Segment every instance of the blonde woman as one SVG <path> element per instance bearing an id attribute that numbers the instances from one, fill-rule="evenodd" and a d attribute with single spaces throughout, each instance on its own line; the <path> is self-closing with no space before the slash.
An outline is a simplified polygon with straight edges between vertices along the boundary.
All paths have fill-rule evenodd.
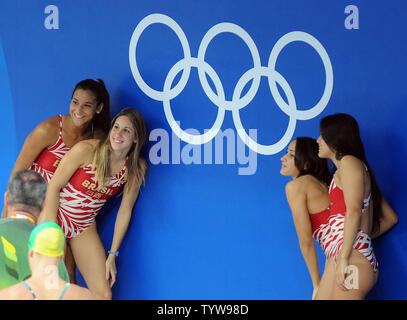
<path id="1" fill-rule="evenodd" d="M 147 170 L 147 162 L 140 155 L 140 151 L 146 141 L 146 130 L 143 117 L 136 109 L 126 108 L 119 113 L 112 121 L 112 125 L 107 138 L 103 141 L 92 139 L 77 143 L 63 158 L 48 186 L 45 207 L 39 221 L 55 221 L 61 226 L 70 245 L 78 268 L 92 293 L 100 299 L 111 299 L 111 289 L 116 279 L 116 266 L 115 261 L 120 245 L 128 227 L 134 205 L 138 196 L 140 187 L 144 181 Z M 120 207 L 117 215 L 111 247 L 107 258 L 96 228 L 95 217 L 107 199 L 116 194 L 124 184 L 124 189 Z"/>

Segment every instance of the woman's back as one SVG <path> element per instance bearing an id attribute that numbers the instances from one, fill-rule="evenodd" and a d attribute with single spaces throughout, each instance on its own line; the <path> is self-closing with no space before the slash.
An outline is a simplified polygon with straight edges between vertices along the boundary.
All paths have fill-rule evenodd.
<path id="1" fill-rule="evenodd" d="M 312 175 L 304 175 L 292 181 L 301 184 L 301 189 L 305 191 L 306 197 L 306 203 L 309 214 L 315 214 L 325 210 L 329 207 L 330 203 L 328 193 L 328 186 L 327 186 Z"/>
<path id="2" fill-rule="evenodd" d="M 362 174 L 363 178 L 363 198 L 361 202 L 361 214 L 360 229 L 366 233 L 370 235 L 372 230 L 373 212 L 373 208 L 371 196 L 371 183 L 368 169 L 365 164 L 358 159 L 352 156 L 346 156 L 347 160 L 355 161 L 360 163 L 360 172 L 356 172 L 353 174 Z M 343 206 L 346 207 L 344 198 L 341 177 L 341 173 L 339 169 L 333 176 L 334 186 L 340 190 L 341 197 L 340 197 L 339 201 L 343 201 Z M 345 214 L 345 212 L 342 213 Z"/>

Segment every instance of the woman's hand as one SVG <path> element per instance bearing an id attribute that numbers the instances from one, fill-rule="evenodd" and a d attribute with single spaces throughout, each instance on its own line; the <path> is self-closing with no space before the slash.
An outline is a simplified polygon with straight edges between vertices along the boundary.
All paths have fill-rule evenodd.
<path id="1" fill-rule="evenodd" d="M 106 279 L 109 283 L 111 289 L 112 288 L 116 280 L 117 271 L 116 266 L 116 261 L 115 263 L 116 257 L 115 255 L 109 254 L 107 259 L 106 262 Z"/>
<path id="2" fill-rule="evenodd" d="M 349 262 L 347 258 L 338 258 L 338 262 L 336 266 L 336 283 L 342 290 L 346 291 L 348 290 L 346 286 L 345 281 L 346 277 L 347 269 Z"/>

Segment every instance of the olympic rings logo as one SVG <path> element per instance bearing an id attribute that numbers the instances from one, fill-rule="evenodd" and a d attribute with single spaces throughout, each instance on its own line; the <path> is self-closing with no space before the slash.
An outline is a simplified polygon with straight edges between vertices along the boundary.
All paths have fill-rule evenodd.
<path id="1" fill-rule="evenodd" d="M 220 23 L 212 27 L 205 35 L 200 44 L 197 58 L 191 56 L 189 44 L 185 34 L 179 25 L 171 18 L 162 14 L 151 14 L 142 19 L 135 29 L 130 40 L 129 53 L 130 67 L 134 78 L 139 87 L 146 95 L 155 100 L 162 101 L 166 118 L 171 128 L 180 139 L 188 143 L 197 145 L 206 143 L 215 137 L 221 128 L 226 111 L 232 111 L 234 124 L 239 135 L 249 148 L 258 153 L 266 155 L 276 154 L 286 147 L 292 138 L 295 130 L 297 120 L 308 120 L 320 114 L 328 104 L 333 88 L 333 72 L 331 62 L 325 49 L 319 41 L 310 34 L 299 31 L 294 31 L 286 34 L 277 41 L 270 54 L 267 67 L 262 66 L 257 48 L 252 38 L 244 29 L 234 23 Z M 319 55 L 323 63 L 326 77 L 324 90 L 321 98 L 316 104 L 307 110 L 298 110 L 293 91 L 284 77 L 275 69 L 277 58 L 284 47 L 294 41 L 302 41 L 313 47 Z M 137 65 L 136 56 L 138 40 L 146 28 L 154 23 L 161 23 L 172 29 L 178 37 L 182 46 L 184 57 L 171 68 L 166 77 L 162 91 L 153 90 L 142 78 Z M 278 106 L 289 118 L 289 124 L 282 138 L 274 144 L 264 145 L 256 142 L 248 135 L 243 127 L 240 117 L 239 110 L 250 104 L 259 89 L 260 81 L 262 76 L 267 77 L 271 93 Z M 226 100 L 222 83 L 217 73 L 205 60 L 205 54 L 208 46 L 212 39 L 218 35 L 226 32 L 234 34 L 241 38 L 249 48 L 253 61 L 253 67 L 244 73 L 238 81 L 234 89 L 232 100 Z M 185 87 L 192 67 L 197 68 L 200 81 L 203 89 L 208 97 L 218 108 L 217 117 L 211 129 L 202 134 L 190 134 L 183 130 L 175 120 L 172 113 L 170 101 L 180 94 Z M 182 75 L 178 83 L 172 88 L 173 82 L 177 74 L 182 71 Z M 277 88 L 277 84 L 283 89 L 288 103 L 282 98 Z M 216 89 L 217 93 L 212 90 L 207 80 L 206 75 L 210 77 Z M 245 95 L 241 97 L 242 92 L 249 81 L 253 82 Z"/>

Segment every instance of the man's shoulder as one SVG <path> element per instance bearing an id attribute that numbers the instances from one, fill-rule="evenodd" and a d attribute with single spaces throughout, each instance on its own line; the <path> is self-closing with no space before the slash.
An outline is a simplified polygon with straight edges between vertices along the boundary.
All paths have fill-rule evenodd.
<path id="1" fill-rule="evenodd" d="M 21 238 L 23 239 L 28 238 L 32 230 L 35 226 L 34 224 L 26 220 L 13 218 L 3 218 L 5 219 L 0 219 L 0 236 L 11 237 L 15 239 Z"/>
<path id="2" fill-rule="evenodd" d="M 2 230 L 6 228 L 14 228 L 18 229 L 22 231 L 28 230 L 31 231 L 35 226 L 34 224 L 24 219 L 10 218 L 2 218 L 4 219 L 0 219 L 0 230 Z"/>

